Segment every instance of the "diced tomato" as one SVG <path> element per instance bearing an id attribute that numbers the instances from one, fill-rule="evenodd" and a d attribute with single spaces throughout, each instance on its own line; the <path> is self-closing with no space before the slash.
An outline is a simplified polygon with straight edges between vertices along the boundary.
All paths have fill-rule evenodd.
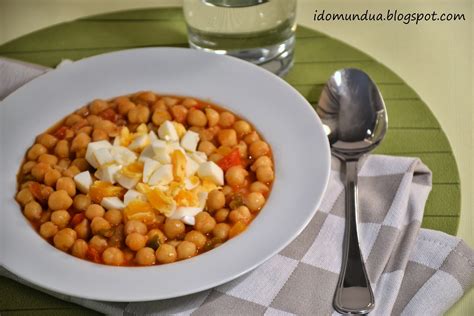
<path id="1" fill-rule="evenodd" d="M 85 217 L 84 214 L 85 213 L 78 213 L 74 215 L 71 221 L 72 226 L 75 226 L 81 223 Z"/>
<path id="2" fill-rule="evenodd" d="M 31 182 L 29 185 L 29 189 L 32 194 L 36 199 L 37 201 L 42 203 L 47 201 L 47 200 L 49 196 L 52 192 L 52 188 L 48 187 L 49 186 L 42 185 L 37 182 Z"/>
<path id="3" fill-rule="evenodd" d="M 86 253 L 86 257 L 87 259 L 96 263 L 101 263 L 101 257 L 97 249 L 93 248 L 94 247 L 89 247 Z"/>
<path id="4" fill-rule="evenodd" d="M 241 165 L 242 163 L 239 150 L 235 149 L 227 155 L 225 156 L 217 162 L 218 166 L 225 171 L 234 166 Z"/>
<path id="5" fill-rule="evenodd" d="M 99 113 L 99 116 L 104 119 L 115 123 L 117 120 L 119 116 L 112 108 L 107 108 L 107 109 Z"/>
<path id="6" fill-rule="evenodd" d="M 61 126 L 60 128 L 55 131 L 53 135 L 57 138 L 61 140 L 65 138 L 68 128 L 65 126 Z"/>

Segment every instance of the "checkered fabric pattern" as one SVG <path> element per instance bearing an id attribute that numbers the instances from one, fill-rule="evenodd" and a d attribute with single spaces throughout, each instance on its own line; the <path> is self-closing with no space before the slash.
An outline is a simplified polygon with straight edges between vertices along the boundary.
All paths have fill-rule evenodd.
<path id="1" fill-rule="evenodd" d="M 361 250 L 375 295 L 376 306 L 370 315 L 438 315 L 449 309 L 474 283 L 474 252 L 462 241 L 452 236 L 439 232 L 420 228 L 425 203 L 431 188 L 431 173 L 418 159 L 371 155 L 359 165 L 359 196 L 360 210 L 358 227 L 361 240 Z M 344 217 L 345 199 L 340 163 L 334 159 L 328 189 L 317 213 L 303 232 L 286 248 L 253 271 L 235 280 L 210 290 L 174 299 L 133 303 L 111 303 L 74 298 L 40 289 L 58 297 L 107 314 L 120 315 L 267 315 L 338 315 L 331 306 L 342 259 L 342 246 L 345 221 Z M 20 282 L 24 281 L 0 268 L 0 272 Z"/>

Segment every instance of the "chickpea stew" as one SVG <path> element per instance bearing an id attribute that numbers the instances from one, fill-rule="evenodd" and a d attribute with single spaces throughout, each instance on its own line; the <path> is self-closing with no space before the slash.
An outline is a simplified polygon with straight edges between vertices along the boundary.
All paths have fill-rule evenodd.
<path id="1" fill-rule="evenodd" d="M 210 250 L 243 232 L 260 211 L 268 198 L 274 178 L 274 165 L 271 149 L 249 122 L 218 106 L 193 98 L 160 95 L 147 91 L 108 100 L 95 100 L 66 117 L 58 124 L 39 136 L 27 152 L 18 174 L 18 190 L 16 198 L 25 216 L 42 237 L 57 248 L 76 257 L 98 263 L 119 266 L 145 266 L 170 263 L 189 258 Z"/>

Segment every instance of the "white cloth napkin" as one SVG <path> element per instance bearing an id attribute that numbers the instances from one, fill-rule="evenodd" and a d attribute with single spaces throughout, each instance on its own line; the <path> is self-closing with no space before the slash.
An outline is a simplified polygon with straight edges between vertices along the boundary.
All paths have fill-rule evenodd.
<path id="1" fill-rule="evenodd" d="M 371 315 L 440 315 L 451 307 L 474 283 L 474 252 L 460 239 L 437 231 L 420 229 L 425 203 L 431 188 L 431 171 L 416 158 L 409 158 L 372 155 L 359 165 L 359 190 L 360 210 L 358 227 L 361 239 L 361 248 L 375 295 L 376 306 Z M 115 303 L 87 300 L 50 292 L 29 284 L 31 286 L 55 296 L 107 314 L 122 315 L 267 315 L 338 315 L 331 306 L 341 264 L 344 228 L 344 186 L 341 180 L 340 163 L 333 159 L 329 186 L 319 210 L 302 234 L 285 249 L 253 271 L 233 281 L 210 290 L 174 299 L 133 303 Z M 10 73 L 0 72 L 0 96 L 5 95 L 20 82 L 26 82 L 28 72 L 33 78 L 39 74 L 38 70 L 21 64 L 12 66 L 10 61 L 0 60 L 0 69 L 7 69 Z M 27 282 L 1 268 L 0 273 L 20 282 Z M 8 83 L 8 87 L 3 87 L 4 82 Z"/>

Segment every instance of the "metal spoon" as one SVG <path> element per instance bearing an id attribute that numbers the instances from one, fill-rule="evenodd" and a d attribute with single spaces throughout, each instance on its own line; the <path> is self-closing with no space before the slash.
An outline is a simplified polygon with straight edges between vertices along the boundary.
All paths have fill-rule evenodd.
<path id="1" fill-rule="evenodd" d="M 317 111 L 327 131 L 332 153 L 344 163 L 345 167 L 346 195 L 346 220 L 341 271 L 333 302 L 334 307 L 339 313 L 358 314 L 366 314 L 374 308 L 375 301 L 360 250 L 357 229 L 358 203 L 357 178 L 357 163 L 362 156 L 375 148 L 382 140 L 386 132 L 388 124 L 387 115 L 382 97 L 377 87 L 367 74 L 360 70 L 347 68 L 336 71 L 328 81 L 321 94 L 318 105 Z"/>

